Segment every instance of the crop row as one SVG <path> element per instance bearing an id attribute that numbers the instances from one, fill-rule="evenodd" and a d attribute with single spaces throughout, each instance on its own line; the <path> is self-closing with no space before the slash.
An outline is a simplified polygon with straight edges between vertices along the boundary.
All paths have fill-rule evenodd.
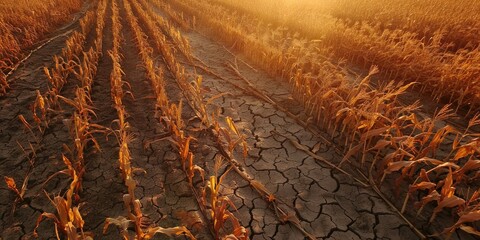
<path id="1" fill-rule="evenodd" d="M 54 223 L 57 236 L 59 238 L 59 231 L 70 239 L 91 239 L 91 233 L 83 231 L 84 223 L 78 204 L 81 195 L 83 176 L 86 172 L 85 163 L 85 153 L 90 142 L 94 143 L 94 147 L 99 151 L 100 147 L 93 136 L 94 132 L 105 132 L 104 128 L 90 122 L 95 114 L 92 107 L 90 98 L 93 80 L 96 73 L 96 69 L 102 49 L 96 43 L 86 51 L 86 38 L 95 27 L 96 31 L 95 43 L 101 42 L 103 37 L 104 20 L 106 5 L 105 0 L 97 5 L 96 10 L 89 11 L 80 21 L 80 30 L 75 32 L 67 39 L 60 55 L 54 57 L 55 66 L 51 69 L 44 69 L 49 82 L 49 90 L 42 96 L 38 91 L 32 114 L 39 131 L 43 133 L 56 113 L 71 115 L 70 124 L 70 133 L 72 140 L 71 146 L 64 145 L 64 150 L 68 153 L 61 156 L 66 168 L 49 177 L 47 181 L 58 174 L 64 174 L 72 178 L 68 189 L 63 196 L 59 194 L 52 199 L 47 195 L 56 211 L 55 213 L 44 212 L 39 216 L 33 234 L 37 236 L 37 228 L 44 219 L 51 219 Z M 77 80 L 73 100 L 61 95 L 63 87 L 67 81 Z M 70 114 L 63 110 L 62 104 L 67 104 L 67 109 L 72 109 Z"/>
<path id="2" fill-rule="evenodd" d="M 156 90 L 157 102 L 157 106 L 161 116 L 159 120 L 166 128 L 171 135 L 171 141 L 178 152 L 182 168 L 189 183 L 190 188 L 193 192 L 205 220 L 207 220 L 210 231 L 216 239 L 222 239 L 230 235 L 240 239 L 244 239 L 248 238 L 246 229 L 244 229 L 234 215 L 228 209 L 231 203 L 227 196 L 221 196 L 220 190 L 221 182 L 226 174 L 218 175 L 218 169 L 221 165 L 221 158 L 217 158 L 215 166 L 215 174 L 205 181 L 205 175 L 206 171 L 195 162 L 195 156 L 189 145 L 194 141 L 198 141 L 194 137 L 190 136 L 185 128 L 186 126 L 181 116 L 183 110 L 181 101 L 179 105 L 174 104 L 170 104 L 165 91 L 165 82 L 163 78 L 163 71 L 155 71 L 155 67 L 149 67 L 153 60 L 149 52 L 144 50 L 149 49 L 149 44 L 143 36 L 139 22 L 144 26 L 155 45 L 155 50 L 162 54 L 168 69 L 176 79 L 184 94 L 197 113 L 207 115 L 205 106 L 202 105 L 201 98 L 194 88 L 185 88 L 189 84 L 184 69 L 178 61 L 173 51 L 172 47 L 167 44 L 166 36 L 162 34 L 162 29 L 176 40 L 181 39 L 179 32 L 174 30 L 165 20 L 155 16 L 149 7 L 134 0 L 132 0 L 132 7 L 140 21 L 137 23 L 133 22 L 132 29 L 135 33 L 138 47 L 140 48 L 141 57 L 146 65 L 146 74 L 151 81 L 152 87 Z M 181 41 L 177 47 L 181 48 L 186 46 L 185 41 Z M 226 228 L 228 220 L 232 224 L 233 229 Z M 189 49 L 180 50 L 185 54 L 189 54 Z M 202 177 L 200 183 L 197 182 L 198 177 Z M 191 101 L 197 101 L 194 105 Z"/>

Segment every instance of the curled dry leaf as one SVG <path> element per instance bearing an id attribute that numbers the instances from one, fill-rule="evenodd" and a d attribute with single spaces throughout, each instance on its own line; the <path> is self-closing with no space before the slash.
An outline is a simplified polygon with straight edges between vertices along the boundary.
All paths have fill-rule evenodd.
<path id="1" fill-rule="evenodd" d="M 470 159 L 461 167 L 453 172 L 453 175 L 460 177 L 461 177 L 465 176 L 468 172 L 473 171 L 478 171 L 478 170 L 480 167 L 480 160 L 472 160 Z"/>
<path id="2" fill-rule="evenodd" d="M 416 162 L 410 161 L 399 161 L 397 162 L 393 162 L 388 164 L 388 167 L 383 171 L 388 174 L 401 170 L 403 168 L 408 167 L 414 164 Z"/>
<path id="3" fill-rule="evenodd" d="M 418 190 L 430 190 L 435 188 L 436 187 L 436 183 L 428 182 L 420 182 L 420 183 L 412 185 L 409 188 L 409 192 L 414 192 Z"/>
<path id="4" fill-rule="evenodd" d="M 454 157 L 454 160 L 458 160 L 467 156 L 472 155 L 476 153 L 480 153 L 480 138 L 478 139 L 476 139 L 467 144 L 460 147 L 458 149 Z"/>
<path id="5" fill-rule="evenodd" d="M 435 219 L 436 215 L 440 212 L 445 208 L 451 208 L 463 205 L 464 203 L 465 205 L 465 200 L 459 197 L 453 195 L 446 198 L 445 198 L 439 202 L 437 207 L 435 208 L 433 213 L 429 221 L 430 222 L 431 222 Z"/>
<path id="6" fill-rule="evenodd" d="M 475 235 L 478 237 L 480 237 L 480 231 L 479 231 L 476 229 L 470 226 L 466 225 L 463 225 L 463 224 L 459 226 L 459 230 L 460 229 L 470 234 Z"/>
<path id="7" fill-rule="evenodd" d="M 478 235 L 478 231 L 464 224 L 467 223 L 472 223 L 478 221 L 480 221 L 480 210 L 475 210 L 477 211 L 472 211 L 464 214 L 460 216 L 459 220 L 452 226 L 444 230 L 444 233 L 450 233 L 454 231 L 458 228 L 462 229 L 464 231 Z"/>
<path id="8" fill-rule="evenodd" d="M 14 179 L 10 177 L 6 176 L 4 176 L 4 179 L 6 183 L 8 188 L 17 194 L 18 197 L 22 200 L 23 200 L 23 194 L 19 191 L 17 187 Z"/>
<path id="9" fill-rule="evenodd" d="M 108 228 L 111 224 L 113 224 L 117 226 L 121 232 L 123 237 L 128 240 L 129 239 L 128 234 L 128 227 L 131 221 L 126 218 L 122 216 L 115 218 L 107 218 L 105 222 L 105 224 L 103 228 L 103 234 L 105 234 L 107 232 Z"/>

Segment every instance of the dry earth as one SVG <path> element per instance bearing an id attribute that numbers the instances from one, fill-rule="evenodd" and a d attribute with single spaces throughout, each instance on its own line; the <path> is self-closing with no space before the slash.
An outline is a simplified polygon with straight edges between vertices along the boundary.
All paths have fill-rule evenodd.
<path id="1" fill-rule="evenodd" d="M 177 57 L 185 64 L 188 74 L 202 73 L 206 99 L 223 93 L 227 94 L 210 104 L 211 110 L 219 109 L 221 118 L 230 116 L 247 139 L 249 150 L 246 160 L 238 160 L 245 174 L 262 183 L 275 194 L 282 210 L 297 216 L 303 229 L 319 239 L 419 239 L 413 230 L 371 189 L 360 184 L 351 177 L 333 169 L 292 144 L 291 138 L 314 152 L 319 158 L 338 163 L 342 158 L 336 147 L 324 140 L 327 135 L 303 127 L 290 112 L 302 117 L 302 106 L 293 100 L 287 83 L 242 63 L 240 55 L 234 55 L 220 44 L 200 33 L 201 29 L 182 32 L 189 40 L 194 54 L 213 72 L 223 77 L 196 68 L 179 53 Z M 61 158 L 63 144 L 71 144 L 68 129 L 68 113 L 58 114 L 42 137 L 32 164 L 18 145 L 27 146 L 29 142 L 35 142 L 24 129 L 18 118 L 19 113 L 29 117 L 31 105 L 35 99 L 35 90 L 47 91 L 47 82 L 41 68 L 52 65 L 52 57 L 60 51 L 68 34 L 54 40 L 35 53 L 13 75 L 12 91 L 0 99 L 0 175 L 14 177 L 18 184 L 31 171 L 25 200 L 13 206 L 15 195 L 0 183 L 0 239 L 31 239 L 36 220 L 41 213 L 54 211 L 42 189 L 53 195 L 63 192 L 70 180 L 60 174 L 47 181 L 49 177 L 64 168 Z M 137 195 L 149 220 L 160 226 L 186 225 L 200 239 L 213 239 L 201 218 L 201 212 L 185 178 L 174 150 L 168 141 L 153 141 L 164 136 L 163 128 L 155 117 L 154 95 L 141 64 L 131 31 L 125 19 L 124 0 L 119 0 L 123 39 L 121 49 L 123 56 L 122 67 L 132 95 L 124 101 L 135 140 L 130 145 L 134 165 L 147 171 L 137 173 Z M 124 215 L 122 196 L 125 192 L 118 168 L 118 145 L 114 136 L 107 137 L 97 134 L 102 152 L 89 151 L 81 201 L 81 211 L 86 222 L 85 231 L 92 231 L 98 239 L 119 239 L 118 231 L 112 227 L 103 236 L 102 231 L 105 218 Z M 244 226 L 248 228 L 252 239 L 303 239 L 304 235 L 291 225 L 280 222 L 269 204 L 237 173 L 232 171 L 228 174 L 221 191 L 233 201 L 238 210 L 234 212 Z M 104 52 L 99 64 L 92 91 L 92 98 L 96 114 L 95 123 L 110 127 L 117 116 L 110 95 L 110 73 L 113 63 L 107 52 L 112 48 L 112 20 L 107 17 L 103 46 Z M 200 123 L 194 118 L 195 114 L 188 105 L 184 104 L 183 119 L 193 119 L 187 123 L 197 139 L 194 145 L 197 163 L 211 172 L 216 152 L 214 141 L 207 133 L 193 131 Z M 167 93 L 172 102 L 187 102 L 175 79 L 166 71 Z M 55 239 L 53 222 L 46 221 L 39 226 L 40 239 Z M 275 105 L 244 90 L 253 88 L 271 98 Z M 74 83 L 68 83 L 63 94 L 68 97 L 73 96 Z M 154 50 L 158 66 L 166 68 L 160 53 Z M 237 64 L 243 79 L 228 66 Z M 63 33 L 78 28 L 77 23 L 55 34 Z M 429 232 L 432 226 L 419 226 L 422 231 Z M 107 7 L 107 16 L 111 16 L 111 3 Z M 166 18 L 162 10 L 156 9 L 157 13 Z M 289 111 L 281 111 L 278 106 Z"/>

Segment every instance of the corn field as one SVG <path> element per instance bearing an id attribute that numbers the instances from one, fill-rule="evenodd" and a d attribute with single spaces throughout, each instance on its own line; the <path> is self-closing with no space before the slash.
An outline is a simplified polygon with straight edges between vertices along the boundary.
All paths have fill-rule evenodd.
<path id="1" fill-rule="evenodd" d="M 0 174 L 5 181 L 0 186 L 0 239 L 343 239 L 477 239 L 480 235 L 480 61 L 479 22 L 480 3 L 462 0 L 348 1 L 341 0 L 263 1 L 203 0 L 92 0 L 16 1 L 6 0 L 0 4 Z"/>

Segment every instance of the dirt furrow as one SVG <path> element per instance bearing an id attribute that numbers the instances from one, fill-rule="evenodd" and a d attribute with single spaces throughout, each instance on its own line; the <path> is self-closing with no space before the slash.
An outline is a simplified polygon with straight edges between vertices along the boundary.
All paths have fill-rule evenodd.
<path id="1" fill-rule="evenodd" d="M 86 224 L 85 231 L 91 231 L 99 239 L 102 235 L 102 228 L 106 218 L 109 217 L 123 214 L 123 202 L 121 201 L 124 188 L 118 169 L 118 142 L 112 133 L 107 139 L 104 134 L 96 134 L 95 136 L 101 148 L 101 152 L 91 152 L 86 158 L 86 172 L 84 176 L 83 190 L 81 198 L 84 203 L 82 210 Z M 108 53 L 113 47 L 112 41 L 113 37 L 111 16 L 112 12 L 112 6 L 111 1 L 108 1 L 106 9 L 105 26 L 102 45 L 102 56 L 99 62 L 97 70 L 97 74 L 94 79 L 93 83 L 91 96 L 96 115 L 94 118 L 93 123 L 111 128 L 116 117 L 116 112 L 113 106 L 113 102 L 110 96 L 110 74 L 112 67 L 112 61 Z M 108 235 L 114 239 L 116 235 Z"/>
<path id="2" fill-rule="evenodd" d="M 14 205 L 14 197 L 3 183 L 0 187 L 0 209 L 1 215 L 0 236 L 5 239 L 13 239 L 23 237 L 31 237 L 35 224 L 35 219 L 44 211 L 52 212 L 53 210 L 49 201 L 44 192 L 59 194 L 67 186 L 67 178 L 58 175 L 47 182 L 48 178 L 59 171 L 65 168 L 61 160 L 64 144 L 68 146 L 71 142 L 69 131 L 69 114 L 63 113 L 52 113 L 49 126 L 42 135 L 34 128 L 35 136 L 27 130 L 18 118 L 21 114 L 33 125 L 31 108 L 36 97 L 36 90 L 43 94 L 47 89 L 47 79 L 43 70 L 44 67 L 51 67 L 54 63 L 52 59 L 54 55 L 60 54 L 66 39 L 78 26 L 78 22 L 76 21 L 57 30 L 53 35 L 62 35 L 49 42 L 30 56 L 10 77 L 12 89 L 0 99 L 0 140 L 1 144 L 0 151 L 0 175 L 13 177 L 19 187 L 28 173 L 27 189 L 24 199 L 18 205 Z M 40 238 L 53 237 L 52 227 L 47 224 L 42 224 L 39 229 Z M 86 2 L 81 12 L 76 14 L 77 18 L 84 14 L 92 5 Z M 71 92 L 75 83 L 70 83 L 65 88 L 65 92 Z M 29 142 L 35 150 L 35 155 L 30 148 Z M 26 151 L 22 151 L 22 146 Z"/>

